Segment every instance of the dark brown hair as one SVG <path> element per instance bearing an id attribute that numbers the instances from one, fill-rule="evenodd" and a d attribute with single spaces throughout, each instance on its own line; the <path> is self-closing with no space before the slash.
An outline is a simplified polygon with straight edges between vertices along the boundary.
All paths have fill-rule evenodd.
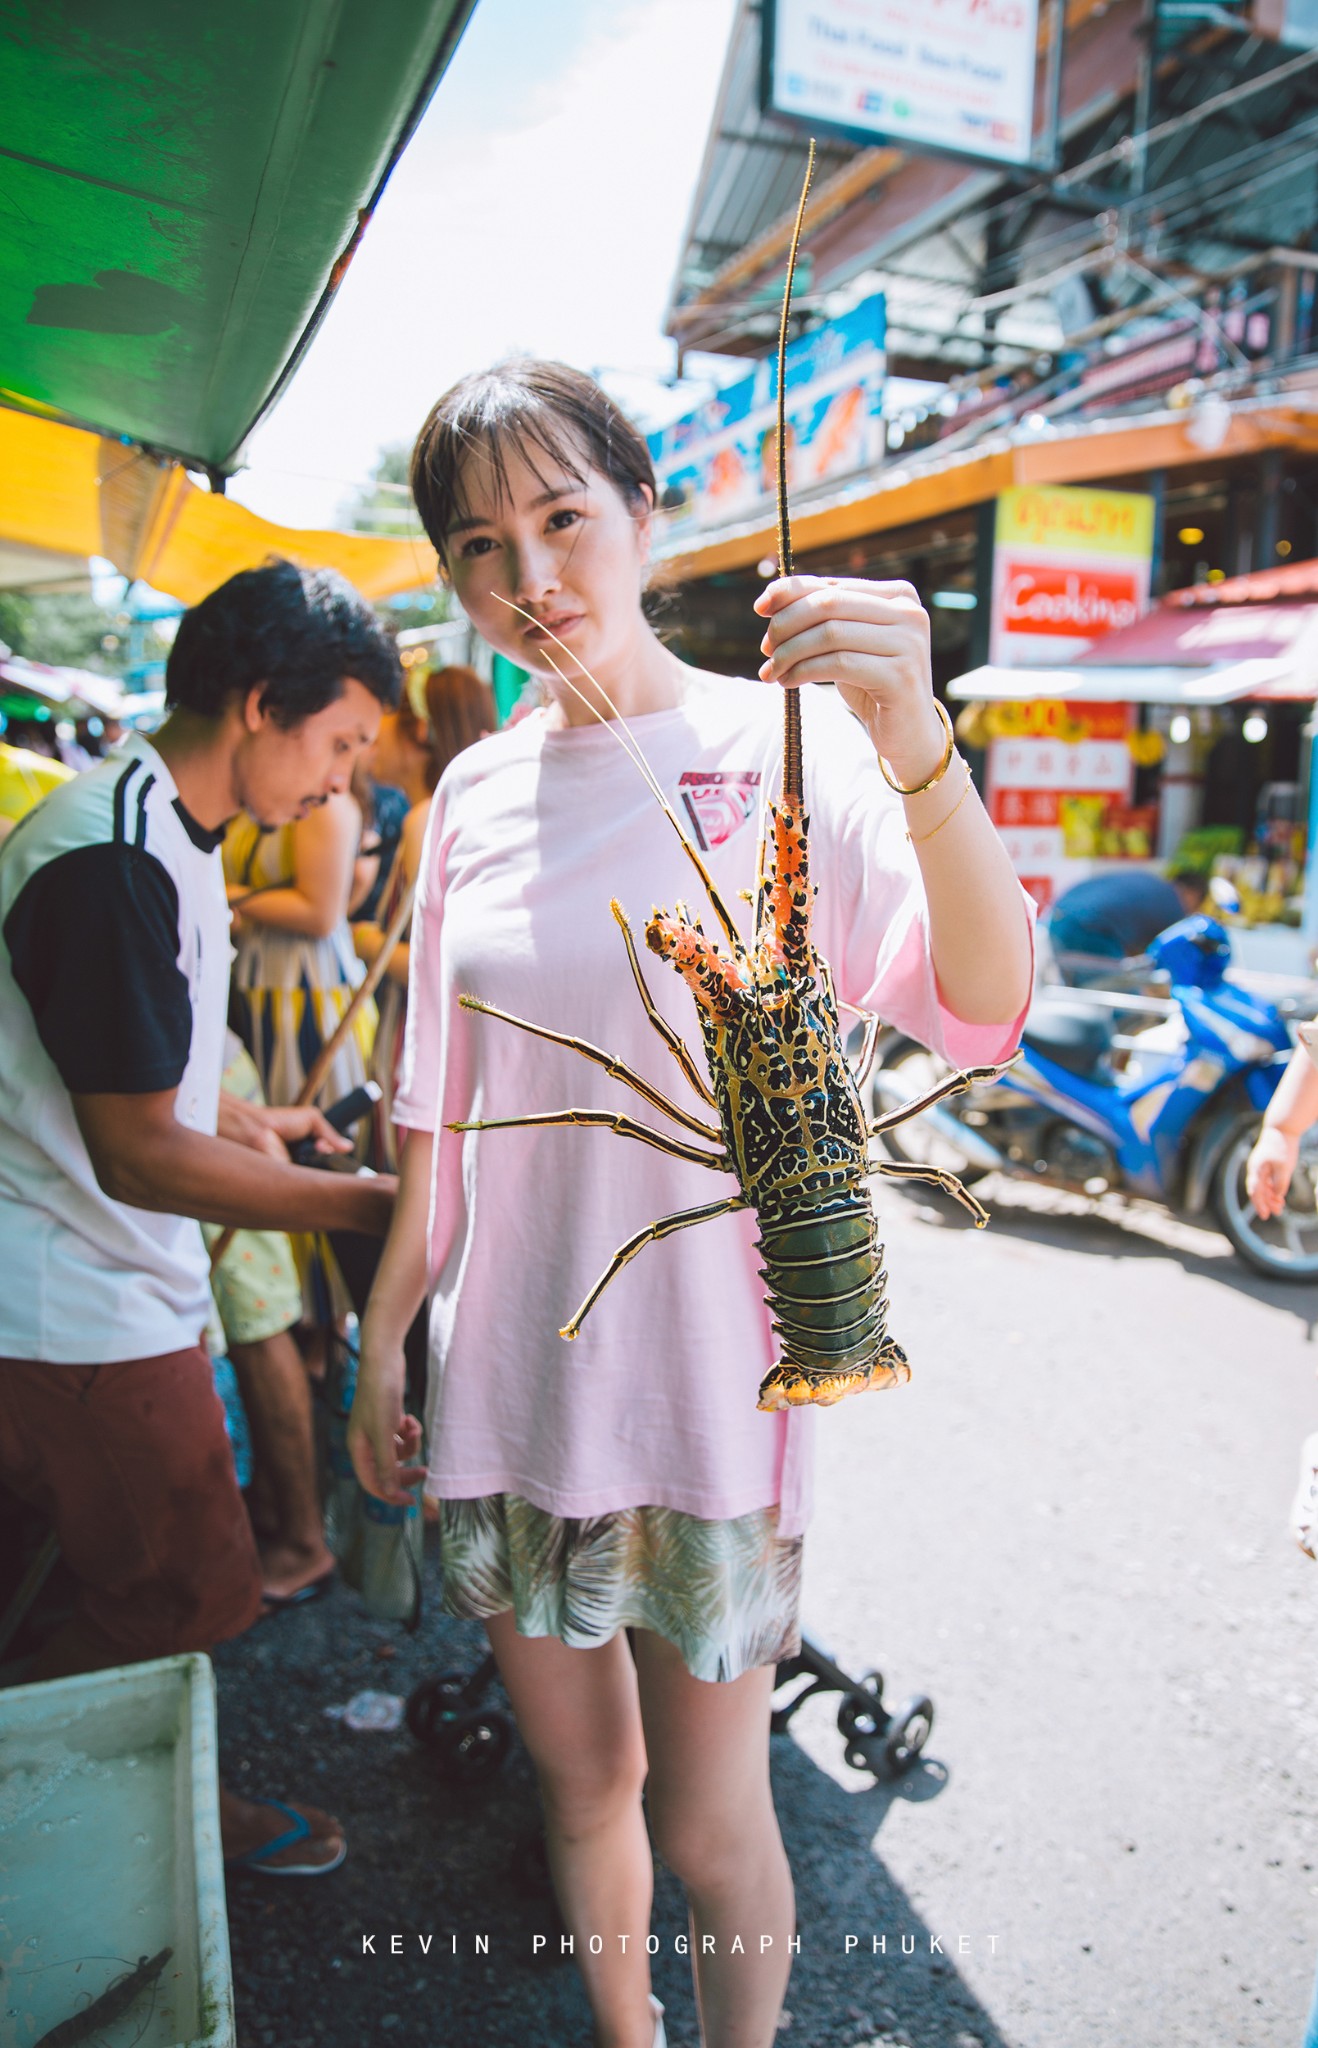
<path id="1" fill-rule="evenodd" d="M 508 456 L 515 451 L 536 471 L 537 455 L 584 482 L 584 464 L 607 477 L 635 517 L 656 501 L 655 474 L 644 437 L 596 381 L 564 363 L 533 358 L 513 358 L 462 379 L 437 402 L 419 433 L 411 461 L 411 485 L 419 516 L 443 566 L 448 567 L 447 537 L 455 522 L 469 516 L 462 480 L 463 457 L 478 446 L 490 463 L 499 496 L 506 497 Z"/>
<path id="2" fill-rule="evenodd" d="M 450 664 L 427 675 L 424 687 L 426 715 L 423 721 L 405 696 L 398 715 L 413 743 L 427 750 L 429 757 L 426 770 L 426 783 L 432 791 L 451 760 L 460 752 L 494 730 L 497 722 L 491 687 L 470 667 Z"/>

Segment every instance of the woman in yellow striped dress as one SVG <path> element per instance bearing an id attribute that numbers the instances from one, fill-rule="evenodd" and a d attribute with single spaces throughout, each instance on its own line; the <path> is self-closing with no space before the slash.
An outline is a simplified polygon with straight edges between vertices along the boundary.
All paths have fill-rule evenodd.
<path id="1" fill-rule="evenodd" d="M 274 1107 L 292 1104 L 320 1048 L 333 1033 L 365 971 L 355 952 L 346 913 L 361 825 L 359 809 L 350 794 L 335 795 L 290 825 L 266 832 L 244 813 L 232 821 L 223 852 L 237 951 L 232 984 L 233 1021 L 257 1064 L 267 1101 Z M 331 1103 L 367 1078 L 376 1019 L 374 1004 L 367 1003 L 335 1061 L 321 1098 Z"/>

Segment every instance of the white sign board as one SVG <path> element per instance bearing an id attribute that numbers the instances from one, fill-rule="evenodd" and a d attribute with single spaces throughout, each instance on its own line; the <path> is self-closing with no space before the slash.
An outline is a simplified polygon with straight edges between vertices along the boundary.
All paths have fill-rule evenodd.
<path id="1" fill-rule="evenodd" d="M 1031 159 L 1038 29 L 1037 0 L 771 0 L 766 0 L 767 101 L 773 110 L 797 120 L 925 148 L 1021 165 Z"/>

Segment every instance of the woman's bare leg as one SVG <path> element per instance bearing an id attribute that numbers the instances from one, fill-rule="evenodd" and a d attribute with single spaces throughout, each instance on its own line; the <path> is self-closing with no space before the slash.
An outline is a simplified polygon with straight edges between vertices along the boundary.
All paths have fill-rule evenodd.
<path id="1" fill-rule="evenodd" d="M 674 1646 L 650 1631 L 637 1630 L 635 1641 L 643 1723 L 650 1768 L 646 1798 L 656 1849 L 687 1888 L 696 1989 L 705 2048 L 771 2048 L 790 1970 L 788 1941 L 795 1928 L 793 1887 L 772 1798 L 769 1774 L 769 1725 L 774 1668 L 758 1668 L 727 1684 L 694 1679 Z"/>
<path id="2" fill-rule="evenodd" d="M 536 1767 L 544 1811 L 549 1862 L 563 1922 L 575 1939 L 575 1955 L 593 2011 L 597 2048 L 651 2048 L 655 2022 L 648 2001 L 650 1979 L 645 1944 L 652 1906 L 653 1864 L 641 1803 L 646 1764 L 635 1671 L 623 1634 L 595 1649 L 573 1649 L 556 1638 L 519 1637 L 511 1611 L 487 1619 L 486 1628 L 524 1741 Z M 602 1937 L 602 1954 L 589 1954 L 590 1936 Z"/>

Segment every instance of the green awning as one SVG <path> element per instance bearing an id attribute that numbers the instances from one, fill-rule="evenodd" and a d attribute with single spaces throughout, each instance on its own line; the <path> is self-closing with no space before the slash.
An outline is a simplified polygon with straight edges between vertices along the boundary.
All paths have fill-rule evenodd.
<path id="1" fill-rule="evenodd" d="M 330 300 L 387 177 L 451 58 L 474 0 L 115 0 L 0 0 L 0 190 L 0 402 L 82 424 L 221 473 L 236 468 L 245 438 L 295 368 Z"/>

